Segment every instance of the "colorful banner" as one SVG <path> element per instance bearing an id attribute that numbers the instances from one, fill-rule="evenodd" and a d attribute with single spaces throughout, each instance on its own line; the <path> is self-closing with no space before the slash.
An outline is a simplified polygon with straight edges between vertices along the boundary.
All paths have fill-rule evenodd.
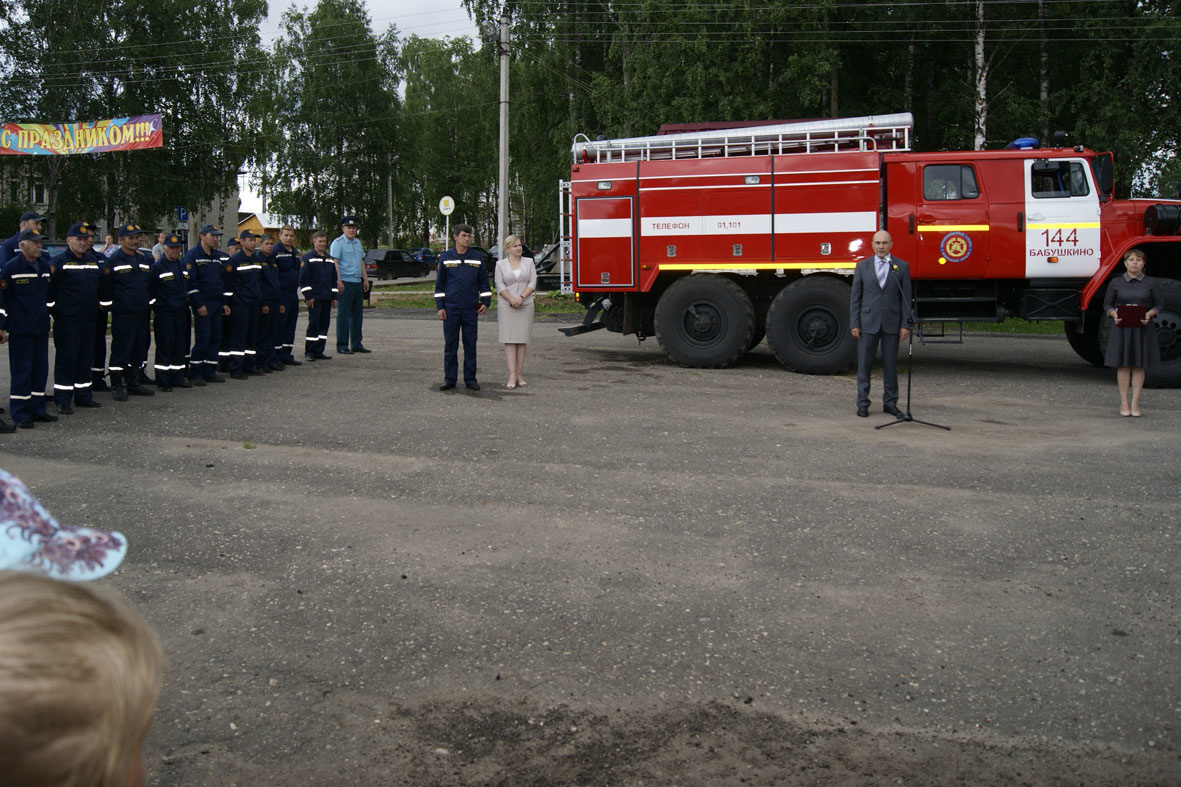
<path id="1" fill-rule="evenodd" d="M 162 116 L 157 114 L 105 120 L 52 124 L 26 123 L 4 123 L 0 129 L 0 155 L 64 155 L 157 148 L 161 148 L 163 143 Z"/>

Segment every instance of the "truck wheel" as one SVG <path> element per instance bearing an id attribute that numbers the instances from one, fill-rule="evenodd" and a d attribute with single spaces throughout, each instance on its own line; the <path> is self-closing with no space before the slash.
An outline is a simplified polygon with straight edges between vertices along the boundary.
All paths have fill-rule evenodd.
<path id="1" fill-rule="evenodd" d="M 1080 358 L 1095 366 L 1104 366 L 1104 354 L 1103 349 L 1106 345 L 1099 342 L 1099 328 L 1106 319 L 1101 315 L 1097 315 L 1093 318 L 1085 321 L 1083 332 L 1074 331 L 1075 322 L 1065 322 L 1065 335 L 1071 347 Z"/>
<path id="2" fill-rule="evenodd" d="M 1146 386 L 1157 388 L 1170 388 L 1181 387 L 1181 280 L 1161 279 L 1159 286 L 1164 298 L 1164 309 L 1155 319 L 1157 338 L 1161 355 L 1161 366 L 1147 371 Z"/>
<path id="3" fill-rule="evenodd" d="M 768 313 L 766 336 L 768 345 L 777 359 L 789 370 L 813 374 L 834 374 L 846 371 L 856 360 L 856 340 L 850 335 L 849 312 L 850 288 L 846 283 L 826 276 L 809 276 L 798 280 L 784 288 L 773 300 Z"/>
<path id="4" fill-rule="evenodd" d="M 683 366 L 698 368 L 723 368 L 732 364 L 745 354 L 755 329 L 755 316 L 752 301 L 739 285 L 723 276 L 694 274 L 674 282 L 660 297 L 655 310 L 655 332 L 660 346 L 670 359 Z"/>

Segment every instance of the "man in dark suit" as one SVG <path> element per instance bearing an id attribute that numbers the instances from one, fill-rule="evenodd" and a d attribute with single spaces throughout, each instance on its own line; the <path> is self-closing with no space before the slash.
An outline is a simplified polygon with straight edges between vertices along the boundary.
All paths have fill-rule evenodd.
<path id="1" fill-rule="evenodd" d="M 874 255 L 856 262 L 850 305 L 851 334 L 858 339 L 858 371 L 857 416 L 868 417 L 870 374 L 879 343 L 882 349 L 883 393 L 883 411 L 900 418 L 903 414 L 898 408 L 897 355 L 900 342 L 909 339 L 909 324 L 913 321 L 911 310 L 911 282 L 908 263 L 890 255 L 893 239 L 887 231 L 880 231 L 874 234 L 872 241 Z"/>

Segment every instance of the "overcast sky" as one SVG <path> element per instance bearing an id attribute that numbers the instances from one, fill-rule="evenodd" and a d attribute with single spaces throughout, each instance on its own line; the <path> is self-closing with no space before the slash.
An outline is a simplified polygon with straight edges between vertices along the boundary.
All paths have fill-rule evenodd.
<path id="1" fill-rule="evenodd" d="M 416 36 L 434 38 L 467 36 L 478 41 L 478 34 L 473 22 L 459 0 L 366 0 L 373 30 L 380 33 L 392 24 L 396 25 L 400 37 Z M 272 0 L 270 4 L 270 15 L 261 27 L 260 32 L 264 42 L 273 41 L 279 31 L 281 14 L 293 4 Z M 241 201 L 241 211 L 258 212 L 262 209 L 260 197 L 250 189 L 245 175 L 240 179 Z M 314 6 L 314 0 L 294 3 L 300 6 Z"/>

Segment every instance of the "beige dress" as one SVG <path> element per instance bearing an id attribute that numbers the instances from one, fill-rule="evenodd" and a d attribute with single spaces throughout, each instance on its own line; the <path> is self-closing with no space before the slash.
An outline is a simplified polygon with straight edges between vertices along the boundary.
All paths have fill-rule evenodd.
<path id="1" fill-rule="evenodd" d="M 522 257 L 518 270 L 514 271 L 511 267 L 507 258 L 498 260 L 495 269 L 494 278 L 498 301 L 497 307 L 499 337 L 500 343 L 529 343 L 534 313 L 533 297 L 531 293 L 519 309 L 515 309 L 499 294 L 506 290 L 515 297 L 519 297 L 527 289 L 535 289 L 537 284 L 537 275 L 532 258 Z"/>

